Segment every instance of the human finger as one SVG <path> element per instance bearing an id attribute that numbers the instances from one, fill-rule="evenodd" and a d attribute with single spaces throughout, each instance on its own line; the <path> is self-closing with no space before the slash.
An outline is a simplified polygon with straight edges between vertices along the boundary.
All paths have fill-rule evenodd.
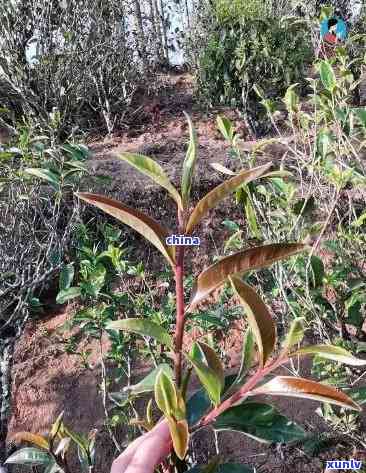
<path id="1" fill-rule="evenodd" d="M 156 426 L 153 430 L 139 438 L 128 447 L 112 464 L 111 473 L 153 473 L 155 467 L 161 463 L 170 453 L 172 445 L 168 423 L 165 421 Z"/>

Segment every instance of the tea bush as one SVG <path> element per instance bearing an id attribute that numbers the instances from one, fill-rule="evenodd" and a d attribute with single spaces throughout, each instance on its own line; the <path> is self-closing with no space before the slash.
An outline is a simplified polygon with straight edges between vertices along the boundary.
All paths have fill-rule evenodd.
<path id="1" fill-rule="evenodd" d="M 56 146 L 51 137 L 34 135 L 33 130 L 24 124 L 18 128 L 13 144 L 2 145 L 0 152 L 0 213 L 1 217 L 0 234 L 1 239 L 0 252 L 0 359 L 1 371 L 0 394 L 0 463 L 4 462 L 7 455 L 5 445 L 7 426 L 10 414 L 11 380 L 13 353 L 15 342 L 22 334 L 26 322 L 41 310 L 40 294 L 52 287 L 52 281 L 60 270 L 72 239 L 74 226 L 80 216 L 80 208 L 73 198 L 73 191 L 77 189 L 88 174 L 85 163 L 89 155 L 88 148 L 71 142 Z"/>
<path id="2" fill-rule="evenodd" d="M 228 20 L 229 16 L 210 13 L 214 15 L 206 41 L 201 50 L 196 52 L 198 90 L 202 97 L 210 104 L 220 103 L 243 107 L 253 113 L 256 109 L 257 98 L 253 90 L 255 84 L 274 97 L 281 95 L 291 83 L 296 82 L 304 83 L 307 68 L 313 57 L 310 33 L 305 23 L 299 23 L 289 19 L 254 13 L 248 17 L 238 18 Z"/>
<path id="3" fill-rule="evenodd" d="M 123 120 L 137 86 L 143 83 L 139 70 L 140 65 L 134 56 L 133 44 L 129 44 L 131 33 L 126 30 L 125 18 L 129 10 L 124 1 L 105 4 L 92 0 L 83 0 L 79 2 L 70 2 L 65 6 L 63 2 L 34 1 L 22 2 L 1 2 L 0 23 L 2 40 L 0 44 L 0 57 L 1 71 L 0 76 L 1 90 L 0 103 L 10 108 L 18 120 L 24 117 L 31 119 L 46 132 L 56 124 L 51 122 L 56 118 L 58 135 L 63 139 L 76 128 L 86 131 L 102 126 L 109 134 Z"/>

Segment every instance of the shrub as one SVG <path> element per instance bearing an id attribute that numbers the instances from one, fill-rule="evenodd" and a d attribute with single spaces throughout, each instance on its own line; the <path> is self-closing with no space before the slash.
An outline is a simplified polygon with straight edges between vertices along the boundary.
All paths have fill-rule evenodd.
<path id="1" fill-rule="evenodd" d="M 66 9 L 63 2 L 48 1 L 10 2 L 0 10 L 1 37 L 0 50 L 2 105 L 6 105 L 21 116 L 31 118 L 45 130 L 52 128 L 56 125 L 61 133 L 70 133 L 74 126 L 85 130 L 102 125 L 110 133 L 123 117 L 136 86 L 138 70 L 138 64 L 134 57 L 133 49 L 128 43 L 128 34 L 124 29 L 125 9 L 124 2 L 106 4 L 95 0 L 84 0 L 79 2 L 66 2 Z"/>
<path id="2" fill-rule="evenodd" d="M 63 259 L 72 238 L 73 228 L 79 217 L 79 206 L 73 200 L 72 189 L 78 189 L 81 180 L 87 172 L 84 161 L 89 157 L 87 148 L 70 143 L 55 147 L 48 143 L 47 137 L 33 137 L 28 128 L 18 129 L 16 147 L 4 146 L 0 154 L 1 163 L 0 168 L 1 189 L 0 208 L 1 221 L 0 230 L 1 243 L 0 248 L 0 360 L 1 370 L 0 397 L 0 465 L 6 459 L 5 444 L 7 433 L 7 425 L 10 414 L 11 378 L 14 345 L 17 338 L 21 335 L 26 323 L 34 313 L 42 308 L 39 297 L 44 289 L 49 289 L 53 277 L 62 267 Z"/>
<path id="3" fill-rule="evenodd" d="M 232 0 L 234 1 L 226 0 L 216 0 L 214 3 L 214 10 L 218 21 L 222 24 L 226 22 L 228 23 L 233 21 L 244 20 L 251 20 L 255 18 L 260 18 L 267 17 L 271 11 L 271 2 L 260 0 Z"/>
<path id="4" fill-rule="evenodd" d="M 288 19 L 280 19 L 267 15 L 259 16 L 255 15 L 248 18 L 239 18 L 228 21 L 219 16 L 212 22 L 211 30 L 206 41 L 201 50 L 197 52 L 196 70 L 199 94 L 210 104 L 221 103 L 237 106 L 241 104 L 248 112 L 255 113 L 257 99 L 252 86 L 257 85 L 273 97 L 281 95 L 291 83 L 298 82 L 303 83 L 306 76 L 306 70 L 313 57 L 310 36 L 309 32 L 305 23 L 298 24 Z"/>

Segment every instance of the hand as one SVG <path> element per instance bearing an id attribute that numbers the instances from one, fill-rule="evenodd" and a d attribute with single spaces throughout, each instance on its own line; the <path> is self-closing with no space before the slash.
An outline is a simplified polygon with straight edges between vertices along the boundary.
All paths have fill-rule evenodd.
<path id="1" fill-rule="evenodd" d="M 163 421 L 154 427 L 154 429 L 135 440 L 113 463 L 111 469 L 111 473 L 153 473 L 155 468 L 170 454 L 172 447 L 171 437 L 167 421 Z"/>

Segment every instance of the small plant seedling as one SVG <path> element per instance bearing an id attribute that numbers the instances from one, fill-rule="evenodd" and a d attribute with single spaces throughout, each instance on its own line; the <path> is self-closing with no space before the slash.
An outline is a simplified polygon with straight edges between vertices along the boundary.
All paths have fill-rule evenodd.
<path id="1" fill-rule="evenodd" d="M 12 439 L 17 442 L 29 442 L 33 447 L 26 447 L 16 451 L 7 459 L 6 464 L 11 465 L 27 465 L 33 468 L 40 466 L 45 467 L 44 471 L 49 473 L 54 472 L 72 473 L 68 460 L 69 453 L 72 449 L 72 447 L 76 447 L 79 461 L 82 471 L 93 472 L 94 467 L 96 430 L 93 430 L 87 435 L 77 433 L 68 428 L 63 421 L 63 417 L 64 413 L 61 413 L 55 421 L 47 435 L 43 436 L 26 432 L 19 432 Z"/>

